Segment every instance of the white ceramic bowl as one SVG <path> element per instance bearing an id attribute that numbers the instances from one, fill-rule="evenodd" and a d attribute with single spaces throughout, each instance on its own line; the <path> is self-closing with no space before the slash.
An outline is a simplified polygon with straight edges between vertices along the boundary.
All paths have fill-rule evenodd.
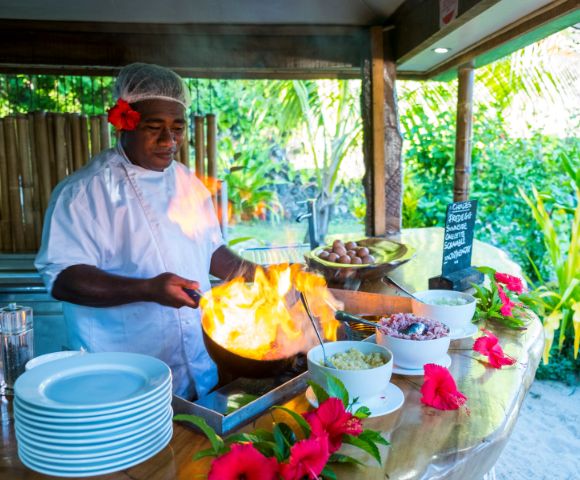
<path id="1" fill-rule="evenodd" d="M 354 348 L 365 354 L 379 352 L 387 360 L 385 364 L 374 368 L 358 370 L 344 370 L 327 367 L 324 363 L 322 348 L 320 344 L 309 351 L 307 357 L 308 369 L 312 379 L 324 388 L 327 389 L 326 375 L 332 375 L 342 381 L 350 395 L 351 399 L 358 397 L 364 399 L 378 395 L 385 391 L 391 379 L 393 364 L 393 354 L 385 347 L 374 343 L 357 341 L 339 341 L 324 343 L 327 359 L 337 353 L 341 353 Z"/>
<path id="2" fill-rule="evenodd" d="M 60 351 L 42 355 L 34 358 L 27 362 L 25 366 L 25 370 L 27 371 L 42 364 L 57 360 L 64 358 L 72 357 L 78 355 L 83 354 L 86 352 L 78 351 Z"/>
<path id="3" fill-rule="evenodd" d="M 412 299 L 412 312 L 417 316 L 433 319 L 445 324 L 451 329 L 451 337 L 454 331 L 464 329 L 470 326 L 475 312 L 476 304 L 476 299 L 471 295 L 461 292 L 446 290 L 428 290 L 413 294 L 425 303 Z M 433 303 L 439 299 L 447 298 L 452 301 L 460 299 L 467 302 L 465 304 L 457 305 L 441 305 Z"/>
<path id="4" fill-rule="evenodd" d="M 386 347 L 392 352 L 394 361 L 397 367 L 409 369 L 420 369 L 427 363 L 431 363 L 439 361 L 447 352 L 450 345 L 450 335 L 438 339 L 422 340 L 415 340 L 405 339 L 389 336 L 377 329 L 376 339 L 377 343 Z"/>

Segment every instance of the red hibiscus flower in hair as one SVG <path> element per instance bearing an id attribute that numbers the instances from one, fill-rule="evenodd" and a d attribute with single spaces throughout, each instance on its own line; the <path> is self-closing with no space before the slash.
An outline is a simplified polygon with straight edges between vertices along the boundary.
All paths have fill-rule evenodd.
<path id="1" fill-rule="evenodd" d="M 140 121 L 140 113 L 132 109 L 130 105 L 125 101 L 121 99 L 118 99 L 116 105 L 108 110 L 108 121 L 118 130 L 123 131 L 128 131 L 135 130 Z"/>
<path id="2" fill-rule="evenodd" d="M 324 468 L 330 456 L 328 444 L 328 439 L 326 436 L 320 437 L 313 436 L 298 442 L 291 447 L 290 452 L 290 457 L 288 463 L 281 464 L 279 472 L 284 480 L 298 480 L 306 477 L 310 480 L 316 480 Z"/>
<path id="3" fill-rule="evenodd" d="M 487 357 L 491 366 L 498 369 L 506 365 L 512 365 L 517 361 L 512 357 L 505 354 L 499 344 L 498 338 L 489 331 L 482 329 L 485 335 L 477 339 L 476 339 L 473 345 L 473 350 Z"/>
<path id="4" fill-rule="evenodd" d="M 331 397 L 322 403 L 316 410 L 303 415 L 306 420 L 310 425 L 314 435 L 319 436 L 328 435 L 329 451 L 332 454 L 341 448 L 343 435 L 348 434 L 353 436 L 357 436 L 361 434 L 363 429 L 361 420 L 345 410 L 343 402 L 337 398 Z"/>
<path id="5" fill-rule="evenodd" d="M 212 462 L 210 471 L 208 475 L 208 480 L 274 480 L 278 479 L 278 464 L 275 458 L 267 458 L 261 453 L 250 443 L 233 444 L 230 451 L 222 456 L 217 458 Z"/>
<path id="6" fill-rule="evenodd" d="M 515 293 L 519 294 L 523 293 L 524 288 L 522 280 L 520 278 L 503 273 L 495 272 L 495 279 L 497 282 L 505 285 L 507 289 Z"/>
<path id="7" fill-rule="evenodd" d="M 457 389 L 456 383 L 447 368 L 434 364 L 426 364 L 424 367 L 424 383 L 421 388 L 422 397 L 421 402 L 426 405 L 442 410 L 452 410 L 460 408 L 466 401 L 467 397 Z"/>
<path id="8" fill-rule="evenodd" d="M 502 286 L 498 284 L 498 293 L 502 303 L 502 307 L 500 309 L 500 313 L 505 316 L 513 316 L 512 310 L 515 304 L 508 296 L 505 292 Z"/>

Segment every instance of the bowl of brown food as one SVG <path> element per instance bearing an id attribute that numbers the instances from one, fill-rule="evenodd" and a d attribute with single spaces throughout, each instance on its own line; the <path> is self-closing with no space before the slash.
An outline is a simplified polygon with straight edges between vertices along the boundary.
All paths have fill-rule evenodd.
<path id="1" fill-rule="evenodd" d="M 339 285 L 350 279 L 364 280 L 382 277 L 388 272 L 411 259 L 414 253 L 414 249 L 407 245 L 383 238 L 375 237 L 368 237 L 357 240 L 349 241 L 335 240 L 332 244 L 318 247 L 305 255 L 306 263 L 310 268 L 319 272 L 325 277 L 329 285 Z"/>

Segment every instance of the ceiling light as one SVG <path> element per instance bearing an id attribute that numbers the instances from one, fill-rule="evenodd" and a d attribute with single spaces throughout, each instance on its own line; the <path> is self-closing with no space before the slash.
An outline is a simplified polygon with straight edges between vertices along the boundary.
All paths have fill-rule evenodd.
<path id="1" fill-rule="evenodd" d="M 440 54 L 448 53 L 451 49 L 446 47 L 438 47 L 433 49 L 434 52 Z"/>

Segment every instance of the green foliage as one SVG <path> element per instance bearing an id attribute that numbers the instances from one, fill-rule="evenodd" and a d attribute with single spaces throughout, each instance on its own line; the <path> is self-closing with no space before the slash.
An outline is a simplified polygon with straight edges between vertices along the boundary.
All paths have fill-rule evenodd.
<path id="1" fill-rule="evenodd" d="M 533 285 L 533 290 L 523 299 L 526 304 L 535 309 L 543 320 L 546 343 L 544 353 L 544 363 L 548 363 L 555 331 L 559 329 L 559 339 L 558 344 L 560 351 L 566 338 L 574 338 L 573 355 L 577 357 L 580 340 L 580 165 L 564 154 L 559 157 L 564 170 L 570 178 L 566 184 L 575 194 L 575 199 L 570 196 L 570 204 L 562 204 L 549 192 L 539 193 L 533 185 L 531 199 L 522 188 L 519 193 L 528 205 L 540 230 L 552 269 L 550 277 L 544 279 L 538 271 L 539 281 Z"/>

